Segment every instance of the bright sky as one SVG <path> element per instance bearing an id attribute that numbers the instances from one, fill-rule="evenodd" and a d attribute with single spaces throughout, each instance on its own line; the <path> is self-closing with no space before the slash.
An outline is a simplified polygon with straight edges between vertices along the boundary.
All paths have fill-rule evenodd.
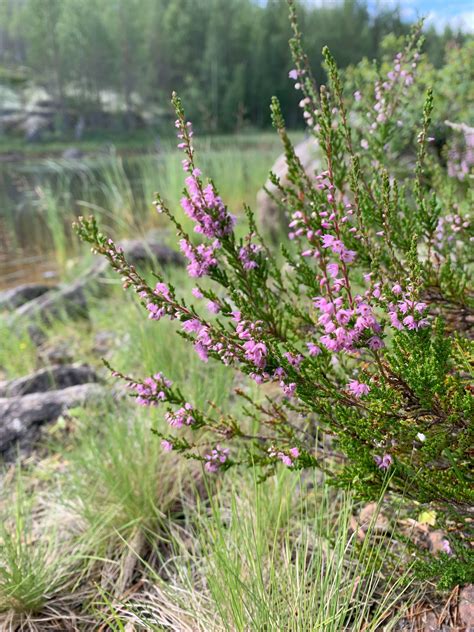
<path id="1" fill-rule="evenodd" d="M 461 27 L 464 31 L 474 32 L 474 0 L 369 0 L 369 6 L 375 7 L 392 6 L 399 5 L 404 18 L 408 20 L 414 20 L 421 16 L 425 16 L 428 23 L 441 30 L 448 24 L 455 28 Z"/>
<path id="2" fill-rule="evenodd" d="M 456 29 L 460 27 L 465 31 L 474 33 L 474 0 L 367 0 L 369 6 L 373 11 L 377 8 L 391 7 L 400 6 L 402 17 L 409 21 L 413 21 L 420 17 L 424 16 L 428 24 L 432 24 L 439 30 L 443 30 L 446 25 L 449 25 Z M 305 0 L 310 4 L 323 4 L 327 6 L 333 4 L 338 4 L 341 0 Z"/>

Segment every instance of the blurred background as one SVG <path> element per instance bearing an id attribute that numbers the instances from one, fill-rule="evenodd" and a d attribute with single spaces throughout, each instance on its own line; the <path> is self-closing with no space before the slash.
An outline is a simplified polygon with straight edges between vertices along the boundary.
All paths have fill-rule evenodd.
<path id="1" fill-rule="evenodd" d="M 170 94 L 175 89 L 180 95 L 198 134 L 204 165 L 219 183 L 230 205 L 252 202 L 279 150 L 278 138 L 270 131 L 269 102 L 274 93 L 280 99 L 285 117 L 296 138 L 304 129 L 297 105 L 299 97 L 287 75 L 292 66 L 288 44 L 290 33 L 286 0 L 15 0 L 0 0 L 0 285 L 4 287 L 57 275 L 71 264 L 76 246 L 70 232 L 71 218 L 91 208 L 106 215 L 111 231 L 123 233 L 148 228 L 147 219 L 154 190 L 159 189 L 171 199 L 179 197 L 180 185 L 179 159 L 175 152 Z M 462 0 L 455 2 L 404 0 L 400 3 L 346 0 L 341 2 L 308 1 L 299 3 L 306 48 L 318 82 L 325 81 L 320 54 L 322 46 L 328 44 L 341 68 L 395 53 L 400 39 L 420 16 L 426 16 L 424 50 L 433 69 L 442 67 L 447 51 L 462 47 L 473 35 L 472 3 Z"/>

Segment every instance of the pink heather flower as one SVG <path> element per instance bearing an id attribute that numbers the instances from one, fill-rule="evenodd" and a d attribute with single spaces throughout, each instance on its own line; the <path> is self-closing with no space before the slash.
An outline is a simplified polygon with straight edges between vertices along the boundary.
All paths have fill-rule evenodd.
<path id="1" fill-rule="evenodd" d="M 192 293 L 194 297 L 198 299 L 202 299 L 203 297 L 203 295 L 200 289 L 196 287 L 192 289 Z"/>
<path id="2" fill-rule="evenodd" d="M 182 328 L 186 333 L 197 332 L 201 328 L 201 324 L 199 320 L 195 319 L 191 319 L 186 321 L 182 324 Z"/>
<path id="3" fill-rule="evenodd" d="M 453 555 L 453 551 L 452 550 L 449 542 L 447 539 L 443 539 L 441 543 L 443 551 L 448 555 Z"/>
<path id="4" fill-rule="evenodd" d="M 266 362 L 265 357 L 267 354 L 267 348 L 264 342 L 255 342 L 254 340 L 250 340 L 243 345 L 245 350 L 245 357 L 252 362 L 259 368 L 264 369 Z"/>
<path id="5" fill-rule="evenodd" d="M 389 311 L 389 315 L 392 327 L 393 327 L 398 330 L 402 330 L 403 326 L 398 317 L 397 313 L 394 311 Z"/>
<path id="6" fill-rule="evenodd" d="M 361 147 L 365 150 L 367 150 L 369 148 L 369 144 L 367 140 L 366 139 L 362 139 L 360 143 Z"/>
<path id="7" fill-rule="evenodd" d="M 160 307 L 153 303 L 149 303 L 146 305 L 146 309 L 150 312 L 149 315 L 149 319 L 155 320 L 159 320 L 165 315 L 166 311 L 164 307 Z"/>
<path id="8" fill-rule="evenodd" d="M 294 395 L 296 390 L 296 383 L 285 384 L 283 381 L 279 383 L 281 387 L 285 396 L 291 399 Z"/>
<path id="9" fill-rule="evenodd" d="M 192 425 L 195 420 L 190 412 L 193 410 L 192 404 L 187 403 L 182 407 L 174 412 L 170 412 L 166 413 L 165 418 L 169 425 L 176 428 L 180 428 L 184 425 Z"/>
<path id="10" fill-rule="evenodd" d="M 209 356 L 207 347 L 203 344 L 201 342 L 197 342 L 194 346 L 194 348 L 200 358 L 203 362 L 207 363 L 208 361 Z"/>
<path id="11" fill-rule="evenodd" d="M 351 318 L 353 313 L 352 310 L 342 309 L 341 309 L 337 311 L 335 315 L 336 319 L 339 324 L 344 325 L 348 324 Z"/>
<path id="12" fill-rule="evenodd" d="M 189 276 L 194 277 L 201 277 L 209 274 L 210 268 L 217 266 L 217 260 L 215 257 L 215 251 L 220 247 L 220 243 L 216 240 L 209 246 L 202 244 L 196 247 L 192 246 L 186 239 L 181 239 L 179 243 L 180 249 L 189 261 L 187 268 Z"/>
<path id="13" fill-rule="evenodd" d="M 335 241 L 337 241 L 335 237 L 332 235 L 328 234 L 324 234 L 323 236 L 322 234 L 322 247 L 325 248 L 332 248 Z"/>
<path id="14" fill-rule="evenodd" d="M 356 102 L 358 102 L 362 99 L 362 95 L 361 95 L 360 91 L 355 91 L 353 95 Z"/>
<path id="15" fill-rule="evenodd" d="M 363 395 L 367 395 L 370 391 L 370 387 L 366 384 L 360 382 L 356 380 L 352 379 L 347 386 L 348 389 L 354 397 L 359 398 L 363 396 Z"/>
<path id="16" fill-rule="evenodd" d="M 315 344 L 311 342 L 306 343 L 306 344 L 308 348 L 309 355 L 312 356 L 316 356 L 320 354 L 322 352 L 321 351 L 320 347 Z"/>
<path id="17" fill-rule="evenodd" d="M 262 249 L 261 245 L 255 244 L 248 244 L 250 245 L 240 247 L 238 255 L 239 259 L 242 263 L 245 270 L 249 271 L 258 267 L 258 263 L 256 259 L 259 253 Z"/>
<path id="18" fill-rule="evenodd" d="M 329 263 L 326 268 L 328 273 L 331 277 L 336 278 L 339 272 L 339 265 L 336 263 Z"/>
<path id="19" fill-rule="evenodd" d="M 296 459 L 299 457 L 300 453 L 298 448 L 294 447 L 289 450 L 288 454 L 281 451 L 276 451 L 273 447 L 268 450 L 270 457 L 275 457 L 281 461 L 281 462 L 288 467 L 291 467 Z"/>
<path id="20" fill-rule="evenodd" d="M 399 284 L 395 284 L 392 288 L 392 292 L 396 295 L 397 295 L 401 294 L 402 290 L 401 286 Z"/>
<path id="21" fill-rule="evenodd" d="M 385 454 L 381 457 L 379 456 L 375 456 L 374 459 L 378 468 L 380 469 L 387 470 L 390 466 L 392 464 L 393 460 L 390 454 Z"/>
<path id="22" fill-rule="evenodd" d="M 154 293 L 165 298 L 169 300 L 170 296 L 169 295 L 170 291 L 168 287 L 165 283 L 160 282 L 156 284 L 155 288 Z"/>
<path id="23" fill-rule="evenodd" d="M 417 329 L 418 327 L 417 323 L 412 315 L 408 315 L 402 321 L 405 326 L 410 330 Z"/>
<path id="24" fill-rule="evenodd" d="M 211 453 L 204 456 L 204 458 L 206 461 L 205 468 L 207 472 L 212 473 L 216 473 L 221 466 L 227 461 L 230 451 L 228 448 L 223 448 L 218 444 L 215 449 L 213 449 Z"/>
<path id="25" fill-rule="evenodd" d="M 216 314 L 220 312 L 220 307 L 218 303 L 214 301 L 209 301 L 206 306 L 209 311 L 214 314 Z"/>
<path id="26" fill-rule="evenodd" d="M 171 380 L 167 380 L 160 372 L 151 377 L 146 378 L 143 383 L 137 383 L 129 385 L 137 393 L 136 402 L 137 404 L 143 406 L 157 406 L 162 401 L 166 401 L 166 392 L 162 389 L 170 388 L 172 384 Z"/>
<path id="27" fill-rule="evenodd" d="M 181 199 L 181 205 L 185 213 L 196 223 L 195 232 L 201 233 L 207 237 L 223 237 L 232 232 L 236 220 L 234 216 L 230 215 L 222 201 L 215 191 L 211 183 L 202 188 L 199 178 L 201 174 L 199 170 L 195 169 L 192 174 L 186 178 L 187 195 Z"/>
<path id="28" fill-rule="evenodd" d="M 347 263 L 351 263 L 353 262 L 355 258 L 357 253 L 355 251 L 347 249 L 344 248 L 340 253 L 340 257 L 343 262 Z"/>
<path id="29" fill-rule="evenodd" d="M 299 354 L 296 356 L 290 353 L 291 352 L 286 352 L 282 355 L 288 360 L 289 364 L 295 367 L 298 367 L 304 359 L 303 355 Z"/>
<path id="30" fill-rule="evenodd" d="M 173 444 L 167 440 L 162 440 L 161 442 L 161 446 L 162 448 L 165 452 L 169 452 L 173 450 Z"/>
<path id="31" fill-rule="evenodd" d="M 372 336 L 368 341 L 368 345 L 370 349 L 375 350 L 381 349 L 385 346 L 383 341 L 380 337 L 376 336 Z"/>
<path id="32" fill-rule="evenodd" d="M 298 71 L 297 69 L 293 69 L 289 71 L 288 76 L 290 79 L 294 80 L 298 79 Z"/>

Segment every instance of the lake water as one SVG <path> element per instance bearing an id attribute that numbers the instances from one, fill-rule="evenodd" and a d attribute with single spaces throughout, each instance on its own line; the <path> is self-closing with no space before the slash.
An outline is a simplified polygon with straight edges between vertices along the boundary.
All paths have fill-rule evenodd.
<path id="1" fill-rule="evenodd" d="M 147 155 L 123 157 L 112 154 L 73 160 L 46 159 L 34 161 L 0 161 L 0 288 L 10 287 L 27 282 L 53 282 L 67 262 L 77 254 L 80 244 L 72 229 L 72 223 L 76 217 L 93 213 L 101 218 L 101 223 L 113 234 L 130 234 L 150 210 L 154 192 L 153 185 L 154 176 L 163 168 L 163 158 L 152 154 Z"/>
<path id="2" fill-rule="evenodd" d="M 72 223 L 77 216 L 93 214 L 97 216 L 104 231 L 114 236 L 130 236 L 142 232 L 159 221 L 153 210 L 152 202 L 155 192 L 159 190 L 172 210 L 177 210 L 184 184 L 184 176 L 181 165 L 182 154 L 176 150 L 174 141 L 157 153 L 118 156 L 113 150 L 75 160 L 48 158 L 39 160 L 9 161 L 0 159 L 0 288 L 11 287 L 22 283 L 52 281 L 69 265 L 80 251 L 80 244 L 72 229 Z M 280 141 L 275 134 L 261 133 L 226 137 L 205 137 L 197 143 L 199 165 L 205 174 L 213 178 L 221 195 L 233 212 L 239 212 L 245 203 L 254 206 L 256 193 L 263 184 L 274 161 L 281 151 Z"/>

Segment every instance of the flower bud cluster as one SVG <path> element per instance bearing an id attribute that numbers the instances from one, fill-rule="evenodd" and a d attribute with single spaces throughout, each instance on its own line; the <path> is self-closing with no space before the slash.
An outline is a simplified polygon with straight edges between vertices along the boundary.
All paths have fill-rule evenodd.
<path id="1" fill-rule="evenodd" d="M 162 373 L 158 373 L 150 377 L 146 378 L 143 382 L 137 382 L 129 381 L 129 388 L 135 391 L 137 404 L 147 407 L 152 406 L 156 406 L 161 402 L 166 401 L 172 384 L 172 382 L 163 376 Z"/>
<path id="2" fill-rule="evenodd" d="M 166 413 L 165 418 L 169 425 L 175 428 L 180 428 L 184 425 L 190 426 L 196 421 L 192 415 L 193 406 L 190 403 L 186 402 L 184 406 L 173 412 L 170 411 Z"/>
<path id="3" fill-rule="evenodd" d="M 288 467 L 292 467 L 299 457 L 300 453 L 299 449 L 296 447 L 291 448 L 286 451 L 277 450 L 275 447 L 271 447 L 268 452 L 270 457 L 278 459 L 285 465 Z"/>
<path id="4" fill-rule="evenodd" d="M 228 448 L 222 448 L 218 443 L 211 453 L 204 455 L 205 463 L 205 470 L 210 473 L 216 473 L 222 466 L 228 460 L 230 451 Z"/>

